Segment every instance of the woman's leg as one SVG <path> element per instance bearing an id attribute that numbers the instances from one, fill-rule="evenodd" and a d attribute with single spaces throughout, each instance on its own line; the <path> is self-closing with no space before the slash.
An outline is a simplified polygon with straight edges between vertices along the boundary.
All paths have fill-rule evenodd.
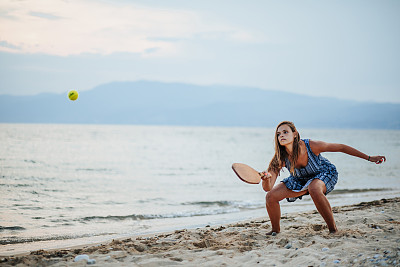
<path id="1" fill-rule="evenodd" d="M 308 188 L 309 193 L 318 211 L 321 215 L 327 224 L 330 232 L 334 234 L 337 230 L 333 215 L 333 213 L 329 202 L 326 196 L 325 197 L 326 188 L 325 184 L 322 180 L 318 179 L 314 179 L 310 184 Z"/>
<path id="2" fill-rule="evenodd" d="M 269 234 L 273 232 L 280 233 L 280 224 L 281 212 L 279 203 L 282 199 L 296 197 L 306 194 L 306 191 L 299 192 L 295 192 L 288 189 L 284 183 L 280 183 L 273 187 L 272 190 L 267 193 L 266 198 L 266 208 L 271 222 L 272 228 Z"/>

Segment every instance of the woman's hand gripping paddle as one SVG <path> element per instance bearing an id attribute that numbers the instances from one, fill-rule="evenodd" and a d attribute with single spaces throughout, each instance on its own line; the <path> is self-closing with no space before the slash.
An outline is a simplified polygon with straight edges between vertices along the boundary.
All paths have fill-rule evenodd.
<path id="1" fill-rule="evenodd" d="M 261 180 L 261 176 L 262 174 L 258 172 L 249 166 L 245 164 L 239 163 L 234 163 L 232 166 L 233 171 L 234 171 L 239 178 L 243 181 L 250 184 L 259 184 Z"/>

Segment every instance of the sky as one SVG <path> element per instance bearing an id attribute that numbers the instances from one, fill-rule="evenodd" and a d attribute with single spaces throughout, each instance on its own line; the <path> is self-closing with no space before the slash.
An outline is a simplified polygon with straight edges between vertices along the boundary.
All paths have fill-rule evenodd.
<path id="1" fill-rule="evenodd" d="M 247 86 L 309 95 L 366 101 L 400 103 L 400 1 L 396 0 L 317 0 L 311 1 L 289 0 L 285 1 L 253 0 L 75 0 L 0 0 L 0 94 L 19 95 L 30 95 L 42 93 L 62 93 L 74 89 L 79 91 L 91 89 L 100 84 L 116 81 L 137 81 L 142 80 L 210 85 Z"/>

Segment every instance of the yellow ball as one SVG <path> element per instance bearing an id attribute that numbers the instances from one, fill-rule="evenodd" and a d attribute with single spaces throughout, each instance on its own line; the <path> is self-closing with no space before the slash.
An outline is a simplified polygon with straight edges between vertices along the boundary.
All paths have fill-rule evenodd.
<path id="1" fill-rule="evenodd" d="M 70 90 L 72 91 L 69 91 L 68 96 L 70 100 L 75 101 L 78 97 L 78 92 L 74 90 Z"/>

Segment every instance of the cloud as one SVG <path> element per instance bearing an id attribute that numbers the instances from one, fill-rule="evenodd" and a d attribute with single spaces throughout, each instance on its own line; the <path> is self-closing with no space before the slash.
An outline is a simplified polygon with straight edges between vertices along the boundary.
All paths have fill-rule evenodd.
<path id="1" fill-rule="evenodd" d="M 19 1 L 5 0 L 0 5 L 0 42 L 7 45 L 0 46 L 0 51 L 20 53 L 37 53 L 64 56 L 86 53 L 101 54 L 105 55 L 120 52 L 138 53 L 144 56 L 161 57 L 178 55 L 182 48 L 182 42 L 202 36 L 218 36 L 218 38 L 226 38 L 238 42 L 251 42 L 256 40 L 250 32 L 222 23 L 216 25 L 208 22 L 198 14 L 192 11 L 179 9 L 165 9 L 141 6 L 122 2 L 110 2 L 86 0 L 82 1 L 41 0 L 35 1 Z"/>
<path id="2" fill-rule="evenodd" d="M 21 48 L 12 44 L 9 43 L 5 41 L 0 41 L 0 48 L 1 46 L 4 50 L 8 50 L 7 49 L 11 51 L 20 50 Z"/>
<path id="3" fill-rule="evenodd" d="M 51 20 L 57 20 L 62 18 L 57 16 L 56 16 L 52 14 L 50 14 L 39 12 L 30 12 L 29 15 L 36 17 L 43 18 Z"/>

